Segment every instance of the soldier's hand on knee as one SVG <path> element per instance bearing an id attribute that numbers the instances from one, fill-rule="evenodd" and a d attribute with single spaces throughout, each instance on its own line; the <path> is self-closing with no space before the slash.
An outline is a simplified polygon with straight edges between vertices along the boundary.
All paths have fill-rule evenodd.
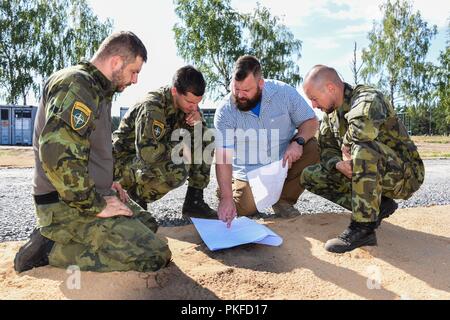
<path id="1" fill-rule="evenodd" d="M 123 203 L 127 203 L 129 198 L 128 194 L 127 194 L 126 190 L 123 189 L 120 183 L 114 181 L 111 188 L 117 192 L 120 199 Z"/>
<path id="2" fill-rule="evenodd" d="M 346 160 L 348 161 L 341 161 L 336 164 L 336 169 L 339 171 L 348 178 L 351 179 L 352 177 L 352 161 L 350 160 Z"/>
<path id="3" fill-rule="evenodd" d="M 97 217 L 102 218 L 108 218 L 116 216 L 132 216 L 133 214 L 131 210 L 115 196 L 105 196 L 104 199 L 105 199 L 107 204 L 105 208 L 98 214 L 97 213 Z"/>

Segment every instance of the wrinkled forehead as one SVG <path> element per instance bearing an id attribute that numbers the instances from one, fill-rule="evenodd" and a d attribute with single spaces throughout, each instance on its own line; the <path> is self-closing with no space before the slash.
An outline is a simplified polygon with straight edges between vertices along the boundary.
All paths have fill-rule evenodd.
<path id="1" fill-rule="evenodd" d="M 129 69 L 127 70 L 131 70 L 134 72 L 138 72 L 140 71 L 142 67 L 144 62 L 142 58 L 143 57 L 138 56 L 132 61 L 131 61 L 127 64 L 125 68 Z"/>

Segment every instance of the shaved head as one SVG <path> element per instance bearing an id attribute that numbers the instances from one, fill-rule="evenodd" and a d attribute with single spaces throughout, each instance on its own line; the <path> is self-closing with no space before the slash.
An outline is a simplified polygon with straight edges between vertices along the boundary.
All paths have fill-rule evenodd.
<path id="1" fill-rule="evenodd" d="M 326 113 L 330 113 L 337 109 L 343 102 L 344 84 L 335 69 L 322 65 L 315 65 L 307 74 L 303 86 L 304 92 L 311 101 L 314 108 L 317 108 Z"/>
<path id="2" fill-rule="evenodd" d="M 328 67 L 324 65 L 316 65 L 308 72 L 305 78 L 304 86 L 312 85 L 317 88 L 322 88 L 326 86 L 330 82 L 338 86 L 342 85 L 342 81 L 339 76 L 337 72 L 334 68 Z"/>

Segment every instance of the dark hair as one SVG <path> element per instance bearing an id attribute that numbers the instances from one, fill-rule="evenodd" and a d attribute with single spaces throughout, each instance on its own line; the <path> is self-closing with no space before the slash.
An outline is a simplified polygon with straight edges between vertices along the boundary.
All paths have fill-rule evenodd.
<path id="1" fill-rule="evenodd" d="M 188 91 L 198 97 L 204 95 L 206 86 L 206 83 L 202 74 L 202 73 L 192 66 L 188 65 L 177 70 L 173 78 L 172 82 L 172 86 L 176 88 L 177 92 L 183 95 L 186 95 Z"/>
<path id="2" fill-rule="evenodd" d="M 128 62 L 133 61 L 139 55 L 145 63 L 147 60 L 147 51 L 144 45 L 140 39 L 132 32 L 128 31 L 121 31 L 112 34 L 105 39 L 100 46 L 95 55 L 97 57 L 101 59 L 108 57 L 117 55 L 120 56 L 125 57 Z"/>
<path id="3" fill-rule="evenodd" d="M 235 81 L 244 81 L 251 72 L 255 77 L 260 77 L 262 74 L 262 70 L 261 65 L 257 58 L 253 56 L 249 55 L 244 55 L 239 58 L 236 62 L 234 66 L 234 71 L 233 76 Z"/>

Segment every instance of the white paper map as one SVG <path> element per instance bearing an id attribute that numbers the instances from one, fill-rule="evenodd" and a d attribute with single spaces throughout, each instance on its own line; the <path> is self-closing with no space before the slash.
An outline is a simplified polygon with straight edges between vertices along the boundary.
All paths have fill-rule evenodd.
<path id="1" fill-rule="evenodd" d="M 251 171 L 247 174 L 254 198 L 258 211 L 262 211 L 272 206 L 279 200 L 287 176 L 288 164 L 283 168 L 281 160 Z"/>
<path id="2" fill-rule="evenodd" d="M 253 243 L 263 244 L 273 246 L 281 246 L 283 239 L 267 227 L 263 225 L 259 224 L 255 221 L 246 217 L 240 217 L 233 220 L 229 229 L 226 224 L 220 220 L 191 218 L 192 221 L 202 239 L 210 250 L 213 251 L 230 248 L 244 244 Z"/>

